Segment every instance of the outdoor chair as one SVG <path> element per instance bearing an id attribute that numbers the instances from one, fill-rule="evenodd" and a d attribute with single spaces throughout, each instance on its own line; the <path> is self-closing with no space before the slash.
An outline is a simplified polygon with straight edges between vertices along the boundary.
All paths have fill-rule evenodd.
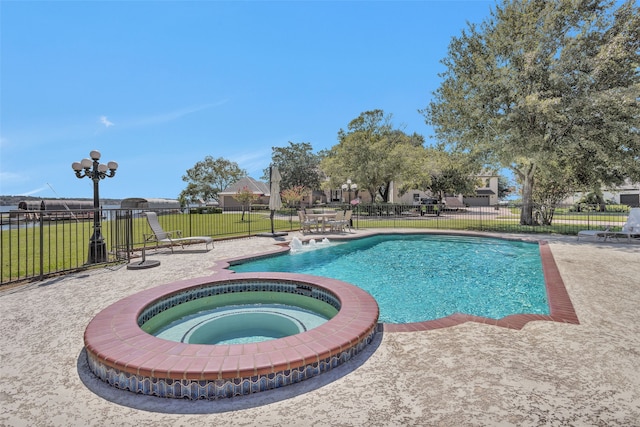
<path id="1" fill-rule="evenodd" d="M 335 218 L 332 219 L 327 221 L 330 231 L 340 231 L 343 226 L 344 214 L 345 216 L 344 211 L 341 210 L 336 213 Z"/>
<path id="2" fill-rule="evenodd" d="M 614 233 L 610 231 L 610 227 L 609 226 L 602 230 L 582 230 L 577 233 L 577 240 L 579 241 L 581 237 L 592 237 L 597 240 L 602 238 L 605 242 L 609 236 L 610 238 Z"/>
<path id="3" fill-rule="evenodd" d="M 205 243 L 206 250 L 209 250 L 208 245 L 211 244 L 212 249 L 214 246 L 214 242 L 213 238 L 206 236 L 183 237 L 181 230 L 168 231 L 164 231 L 159 222 L 156 212 L 149 212 L 144 212 L 152 232 L 151 234 L 143 234 L 144 240 L 144 249 L 146 249 L 146 244 L 155 242 L 155 247 L 158 248 L 159 244 L 169 244 L 172 252 L 174 244 L 180 244 L 184 250 L 185 243 L 192 242 Z"/>
<path id="4" fill-rule="evenodd" d="M 632 208 L 626 222 L 622 227 L 621 231 L 611 231 L 609 226 L 604 230 L 583 230 L 578 232 L 577 236 L 579 240 L 581 236 L 589 236 L 593 237 L 597 240 L 601 238 L 605 241 L 608 239 L 615 237 L 617 239 L 622 238 L 626 238 L 627 242 L 631 242 L 631 238 L 640 238 L 640 208 Z"/>
<path id="5" fill-rule="evenodd" d="M 352 230 L 351 224 L 352 220 L 352 216 L 353 212 L 352 210 L 347 210 L 345 213 L 344 219 L 343 222 L 343 231 L 344 229 L 349 228 L 350 233 Z"/>
<path id="6" fill-rule="evenodd" d="M 298 211 L 299 220 L 300 224 L 300 231 L 304 233 L 306 231 L 311 232 L 311 226 L 315 226 L 317 231 L 318 227 L 318 221 L 314 219 L 310 219 L 306 217 L 305 213 L 302 211 Z"/>
<path id="7" fill-rule="evenodd" d="M 613 232 L 612 235 L 617 238 L 625 237 L 629 243 L 632 238 L 640 238 L 640 208 L 632 208 L 629 213 L 626 223 L 622 227 L 621 231 L 617 232 Z"/>

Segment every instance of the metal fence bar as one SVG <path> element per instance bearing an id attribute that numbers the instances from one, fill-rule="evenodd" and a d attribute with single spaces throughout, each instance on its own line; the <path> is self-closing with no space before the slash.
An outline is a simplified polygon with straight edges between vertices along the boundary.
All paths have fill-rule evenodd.
<path id="1" fill-rule="evenodd" d="M 575 234 L 580 230 L 610 227 L 614 231 L 619 230 L 626 220 L 629 208 L 624 205 L 606 206 L 604 212 L 601 206 L 580 205 L 560 206 L 555 211 L 551 225 L 525 226 L 519 224 L 519 205 L 470 207 L 423 212 L 420 206 L 392 204 L 362 204 L 354 206 L 343 203 L 328 206 L 307 208 L 307 212 L 354 209 L 352 220 L 354 228 L 405 228 L 451 230 L 476 230 L 502 232 Z M 84 211 L 13 211 L 9 217 L 4 216 L 0 231 L 0 284 L 29 280 L 42 279 L 53 274 L 88 268 L 89 242 L 92 231 L 93 218 Z M 256 207 L 243 212 L 241 208 L 221 210 L 213 209 L 157 210 L 160 223 L 166 231 L 181 230 L 183 236 L 209 236 L 215 239 L 245 237 L 271 231 L 270 212 Z M 108 263 L 126 262 L 140 254 L 145 234 L 151 233 L 143 211 L 134 209 L 102 209 L 102 231 L 107 247 Z M 274 218 L 274 229 L 281 231 L 299 230 L 297 209 L 281 209 Z"/>

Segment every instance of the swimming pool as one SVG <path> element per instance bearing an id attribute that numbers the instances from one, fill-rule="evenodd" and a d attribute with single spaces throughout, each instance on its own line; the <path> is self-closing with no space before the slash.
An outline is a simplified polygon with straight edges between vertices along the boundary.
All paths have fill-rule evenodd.
<path id="1" fill-rule="evenodd" d="M 403 235 L 379 235 L 345 242 L 317 245 L 316 249 L 264 258 L 230 266 L 231 270 L 238 272 L 293 272 L 333 278 L 357 285 L 371 294 L 380 306 L 380 321 L 386 323 L 411 323 L 437 319 L 457 313 L 463 313 L 497 320 L 515 314 L 550 314 L 538 243 L 484 237 L 416 234 Z"/>

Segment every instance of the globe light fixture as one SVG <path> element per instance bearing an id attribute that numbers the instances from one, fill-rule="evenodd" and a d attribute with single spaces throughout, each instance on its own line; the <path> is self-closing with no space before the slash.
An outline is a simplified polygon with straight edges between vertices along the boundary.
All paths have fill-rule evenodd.
<path id="1" fill-rule="evenodd" d="M 348 179 L 341 187 L 343 191 L 347 191 L 348 193 L 348 198 L 347 203 L 351 203 L 351 193 L 352 189 L 355 193 L 358 187 L 356 183 L 352 183 L 351 179 Z"/>

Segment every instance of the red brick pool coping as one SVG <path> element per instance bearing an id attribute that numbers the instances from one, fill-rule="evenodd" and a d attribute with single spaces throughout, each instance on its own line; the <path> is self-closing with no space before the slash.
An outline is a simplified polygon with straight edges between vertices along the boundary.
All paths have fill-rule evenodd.
<path id="1" fill-rule="evenodd" d="M 269 273 L 241 273 L 216 275 L 167 284 L 143 291 L 122 299 L 103 310 L 89 323 L 84 333 L 85 346 L 91 366 L 97 366 L 97 370 L 114 369 L 116 379 L 120 373 L 135 375 L 142 378 L 202 381 L 232 379 L 242 379 L 284 372 L 309 365 L 316 365 L 362 345 L 363 340 L 370 340 L 377 328 L 378 306 L 374 299 L 366 292 L 352 285 L 333 279 L 297 274 Z M 182 291 L 207 285 L 239 282 L 244 280 L 286 282 L 309 284 L 328 290 L 338 297 L 341 307 L 337 315 L 322 325 L 302 333 L 279 339 L 249 344 L 215 345 L 189 344 L 161 339 L 144 332 L 138 324 L 138 317 L 151 303 Z"/>

